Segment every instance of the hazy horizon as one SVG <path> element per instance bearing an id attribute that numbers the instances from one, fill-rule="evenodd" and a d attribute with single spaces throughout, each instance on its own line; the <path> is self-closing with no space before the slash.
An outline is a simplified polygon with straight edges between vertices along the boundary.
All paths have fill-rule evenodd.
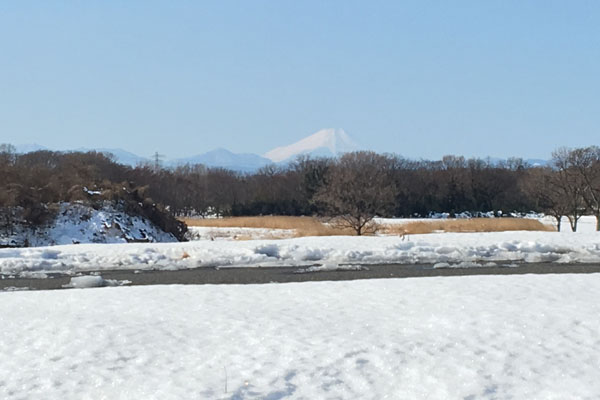
<path id="1" fill-rule="evenodd" d="M 116 150 L 120 151 L 124 151 L 133 155 L 148 159 L 148 161 L 152 161 L 157 151 L 147 154 L 136 151 L 136 149 L 131 149 L 115 146 L 106 146 L 90 148 L 83 147 L 75 148 L 70 147 L 66 148 L 59 148 L 51 146 L 47 146 L 40 143 L 7 143 L 15 146 L 18 152 L 23 153 L 34 151 L 39 147 L 42 150 L 46 150 L 62 152 L 75 151 L 91 151 L 95 150 L 104 151 Z M 377 153 L 384 153 L 395 154 L 403 157 L 407 159 L 420 160 L 437 161 L 446 156 L 462 156 L 466 159 L 498 159 L 521 158 L 525 160 L 550 160 L 551 156 L 550 152 L 546 157 L 526 157 L 518 154 L 514 154 L 503 157 L 496 156 L 492 154 L 479 154 L 469 155 L 454 153 L 443 154 L 442 156 L 433 158 L 417 157 L 413 157 L 393 151 L 381 151 Z M 181 155 L 173 156 L 172 155 L 159 153 L 161 161 L 176 161 L 179 159 L 184 159 L 215 152 L 224 151 L 230 152 L 236 155 L 255 155 L 263 158 L 267 158 L 265 152 L 258 153 L 244 152 L 236 152 L 221 146 L 199 152 L 193 152 Z M 356 151 L 365 150 L 369 151 L 369 149 L 360 147 Z M 291 160 L 285 160 L 286 163 Z"/>

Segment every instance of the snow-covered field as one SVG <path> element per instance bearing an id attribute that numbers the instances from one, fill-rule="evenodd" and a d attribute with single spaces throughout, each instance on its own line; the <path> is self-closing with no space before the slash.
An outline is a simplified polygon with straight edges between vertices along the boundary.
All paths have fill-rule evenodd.
<path id="1" fill-rule="evenodd" d="M 201 267 L 256 266 L 295 266 L 321 264 L 334 264 L 427 263 L 446 266 L 464 262 L 468 266 L 483 266 L 498 262 L 552 262 L 567 263 L 600 262 L 600 234 L 596 232 L 580 233 L 562 232 L 521 232 L 470 233 L 446 233 L 419 235 L 411 235 L 407 238 L 393 237 L 311 237 L 277 240 L 233 241 L 203 241 L 175 243 L 84 244 L 34 248 L 0 249 L 0 273 L 9 275 L 30 274 L 34 272 L 66 272 L 113 269 L 181 269 Z"/>
<path id="2" fill-rule="evenodd" d="M 600 339 L 598 335 L 600 308 L 600 274 L 569 275 L 482 276 L 253 285 L 127 287 L 58 291 L 0 293 L 0 399 L 19 399 L 347 399 L 596 399 L 600 393 Z"/>
<path id="3" fill-rule="evenodd" d="M 295 230 L 291 229 L 277 229 L 257 228 L 235 227 L 200 227 L 190 226 L 186 235 L 187 239 L 192 241 L 201 240 L 254 240 L 273 239 L 290 238 L 295 236 Z"/>
<path id="4" fill-rule="evenodd" d="M 577 233 L 596 232 L 596 221 L 595 217 L 591 216 L 582 216 L 578 223 Z M 573 232 L 569 224 L 567 217 L 563 217 L 561 220 L 561 231 L 566 232 Z M 556 221 L 553 217 L 546 216 L 540 219 L 545 224 L 551 225 L 556 227 Z"/>

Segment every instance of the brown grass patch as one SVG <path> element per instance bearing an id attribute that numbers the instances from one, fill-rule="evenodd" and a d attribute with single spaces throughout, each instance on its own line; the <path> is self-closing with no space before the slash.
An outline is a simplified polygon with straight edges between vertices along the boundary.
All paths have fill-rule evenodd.
<path id="1" fill-rule="evenodd" d="M 404 224 L 384 225 L 380 231 L 381 233 L 393 235 L 410 234 L 423 234 L 439 232 L 490 232 L 513 231 L 555 231 L 554 227 L 533 219 L 513 218 L 473 218 L 471 219 L 446 219 L 426 221 L 420 221 L 408 222 Z"/>
<path id="2" fill-rule="evenodd" d="M 317 218 L 313 217 L 279 216 L 257 216 L 253 217 L 233 217 L 214 219 L 187 218 L 182 220 L 189 226 L 235 228 L 254 228 L 277 229 L 296 230 L 295 237 L 314 236 L 328 236 L 351 235 L 355 233 L 350 229 L 342 229 L 333 227 L 325 224 Z"/>
<path id="3" fill-rule="evenodd" d="M 390 235 L 415 234 L 423 234 L 439 232 L 489 232 L 512 231 L 555 231 L 554 227 L 533 219 L 511 218 L 474 218 L 472 219 L 446 219 L 408 222 L 401 224 L 385 224 L 379 225 L 377 233 Z M 233 228 L 258 228 L 295 230 L 295 237 L 355 235 L 353 230 L 334 227 L 326 224 L 314 217 L 274 216 L 258 216 L 254 217 L 233 217 L 214 219 L 188 218 L 182 220 L 189 226 Z M 247 240 L 251 238 L 239 236 L 236 240 Z M 277 238 L 274 234 L 273 238 Z"/>

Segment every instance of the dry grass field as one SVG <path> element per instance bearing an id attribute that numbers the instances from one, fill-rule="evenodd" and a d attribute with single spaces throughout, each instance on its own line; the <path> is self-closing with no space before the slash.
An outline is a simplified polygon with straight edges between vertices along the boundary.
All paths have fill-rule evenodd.
<path id="1" fill-rule="evenodd" d="M 490 232 L 513 231 L 556 231 L 554 227 L 533 219 L 515 218 L 473 218 L 471 219 L 452 219 L 408 222 L 404 224 L 400 224 L 386 225 L 382 227 L 381 233 L 388 234 L 423 234 L 439 232 Z"/>
<path id="2" fill-rule="evenodd" d="M 211 227 L 222 228 L 254 228 L 277 229 L 296 230 L 296 237 L 313 236 L 322 236 L 353 235 L 352 229 L 340 229 L 325 224 L 315 217 L 274 216 L 257 216 L 255 217 L 233 217 L 213 219 L 207 219 L 187 218 L 182 220 L 189 226 Z"/>
<path id="3" fill-rule="evenodd" d="M 423 234 L 439 232 L 488 232 L 511 231 L 555 231 L 553 227 L 532 219 L 510 218 L 475 218 L 471 219 L 454 219 L 406 222 L 401 224 L 379 224 L 377 233 L 390 235 L 417 234 Z M 314 217 L 270 216 L 258 216 L 256 217 L 234 217 L 214 219 L 188 218 L 182 220 L 189 226 L 224 228 L 258 228 L 296 230 L 296 237 L 319 236 L 354 235 L 352 229 L 342 229 L 331 226 Z"/>

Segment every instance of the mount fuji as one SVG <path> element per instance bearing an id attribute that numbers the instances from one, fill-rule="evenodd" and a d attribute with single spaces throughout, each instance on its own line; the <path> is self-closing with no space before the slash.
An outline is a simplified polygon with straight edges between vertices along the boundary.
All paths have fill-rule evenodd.
<path id="1" fill-rule="evenodd" d="M 329 128 L 331 129 L 323 129 L 299 141 L 287 146 L 278 147 L 271 150 L 264 154 L 263 157 L 269 159 L 273 162 L 277 163 L 289 161 L 300 155 L 321 156 L 328 156 L 326 157 L 336 156 L 343 153 L 359 150 L 359 147 L 353 139 L 342 129 Z"/>

